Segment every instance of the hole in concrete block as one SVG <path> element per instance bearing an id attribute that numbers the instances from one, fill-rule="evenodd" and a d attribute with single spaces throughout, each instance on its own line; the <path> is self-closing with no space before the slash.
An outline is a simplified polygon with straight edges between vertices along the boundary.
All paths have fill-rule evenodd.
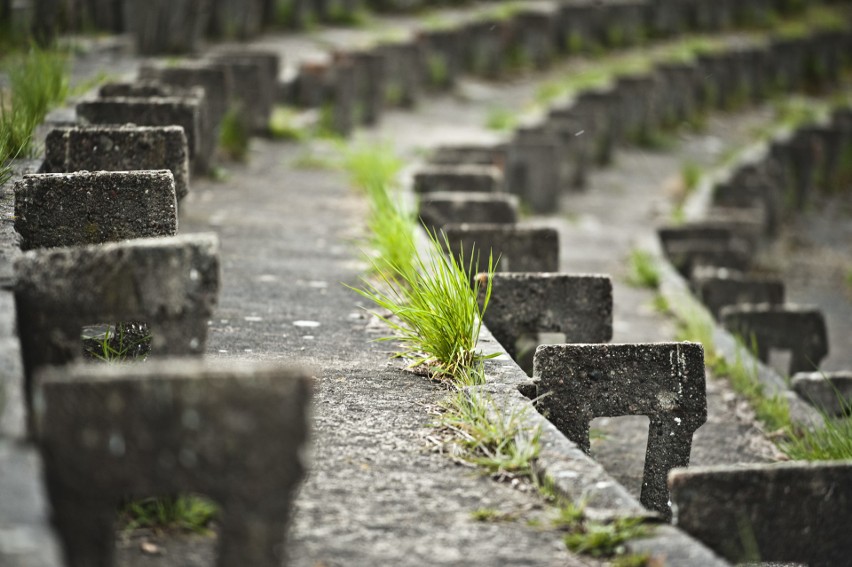
<path id="1" fill-rule="evenodd" d="M 533 371 L 533 361 L 535 352 L 538 346 L 545 344 L 563 344 L 567 341 L 565 333 L 545 332 L 541 332 L 534 334 L 524 334 L 515 342 L 515 361 L 528 376 L 532 377 Z"/>
<path id="2" fill-rule="evenodd" d="M 104 323 L 83 326 L 81 334 L 83 357 L 88 360 L 101 361 L 112 363 L 121 362 L 140 362 L 145 360 L 151 351 L 151 335 L 147 322 L 130 321 L 110 324 Z"/>
<path id="3" fill-rule="evenodd" d="M 783 377 L 789 378 L 789 371 L 792 358 L 792 351 L 788 349 L 781 349 L 769 348 L 768 365 L 774 369 Z"/>
<path id="4" fill-rule="evenodd" d="M 597 461 L 601 463 L 603 467 L 635 496 L 639 498 L 641 491 L 650 420 L 647 416 L 623 416 L 621 417 L 603 417 L 592 420 L 590 427 L 590 454 Z"/>

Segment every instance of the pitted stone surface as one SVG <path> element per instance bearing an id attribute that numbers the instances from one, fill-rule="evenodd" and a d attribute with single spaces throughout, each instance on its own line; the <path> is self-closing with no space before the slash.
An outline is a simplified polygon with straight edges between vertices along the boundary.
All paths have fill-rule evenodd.
<path id="1" fill-rule="evenodd" d="M 427 194 L 433 192 L 476 192 L 495 193 L 503 190 L 503 176 L 500 170 L 494 166 L 470 164 L 467 165 L 454 165 L 426 166 L 419 169 L 414 175 L 414 192 L 421 194 Z"/>
<path id="2" fill-rule="evenodd" d="M 300 454 L 308 432 L 308 405 L 312 379 L 306 372 L 267 363 L 227 363 L 206 364 L 196 360 L 166 359 L 133 365 L 84 364 L 45 370 L 37 374 L 37 400 L 38 436 L 44 454 L 46 477 L 57 527 L 62 539 L 69 567 L 113 564 L 115 508 L 127 497 L 160 496 L 196 492 L 210 497 L 222 506 L 223 514 L 217 565 L 227 567 L 242 565 L 280 567 L 293 492 L 304 472 Z"/>
<path id="3" fill-rule="evenodd" d="M 430 163 L 444 165 L 462 165 L 467 164 L 486 165 L 493 165 L 501 168 L 505 162 L 507 148 L 505 144 L 498 144 L 486 145 L 482 144 L 480 145 L 443 145 L 437 148 L 429 159 Z"/>
<path id="4" fill-rule="evenodd" d="M 723 307 L 745 303 L 755 304 L 760 303 L 779 305 L 784 303 L 784 283 L 780 279 L 749 277 L 737 274 L 720 274 L 718 269 L 714 275 L 703 275 L 694 279 L 693 285 L 697 296 L 707 307 L 710 312 L 718 319 Z"/>
<path id="5" fill-rule="evenodd" d="M 836 371 L 834 372 L 826 372 L 798 373 L 793 376 L 791 384 L 797 394 L 817 407 L 830 415 L 840 416 L 852 414 L 852 371 Z"/>
<path id="6" fill-rule="evenodd" d="M 559 240 L 557 231 L 550 228 L 528 227 L 517 225 L 479 224 L 449 224 L 444 227 L 452 252 L 457 256 L 462 252 L 465 259 L 478 254 L 478 261 L 474 262 L 474 273 L 487 272 L 489 253 L 493 254 L 497 272 L 558 272 L 559 248 Z"/>
<path id="7" fill-rule="evenodd" d="M 144 321 L 152 333 L 151 354 L 199 355 L 205 351 L 208 320 L 217 301 L 219 281 L 218 239 L 212 233 L 181 236 L 141 239 L 83 247 L 59 248 L 27 252 L 16 262 L 17 284 L 15 293 L 18 329 L 26 378 L 26 397 L 30 408 L 32 379 L 36 370 L 46 365 L 63 365 L 82 356 L 81 328 L 86 325 L 122 321 Z"/>
<path id="8" fill-rule="evenodd" d="M 566 343 L 591 343 L 608 342 L 612 337 L 612 317 L 613 303 L 611 278 L 601 275 L 575 275 L 552 273 L 497 273 L 492 278 L 492 294 L 485 315 L 485 324 L 509 354 L 515 356 L 515 343 L 522 335 L 543 332 L 564 333 Z M 484 301 L 484 289 L 480 287 L 480 303 Z"/>
<path id="9" fill-rule="evenodd" d="M 571 440 L 587 452 L 590 446 L 589 429 L 593 418 L 632 415 L 647 415 L 650 422 L 641 495 L 642 504 L 668 518 L 671 514 L 665 480 L 670 469 L 688 466 L 694 432 L 707 420 L 707 404 L 705 388 L 704 353 L 702 345 L 688 342 L 608 345 L 543 345 L 537 349 L 534 359 L 534 378 L 539 409 Z"/>
<path id="10" fill-rule="evenodd" d="M 170 62 L 148 62 L 142 65 L 139 71 L 139 80 L 144 81 L 152 81 L 175 87 L 187 88 L 196 87 L 203 88 L 209 110 L 210 120 L 215 130 L 226 112 L 233 96 L 236 85 L 230 68 L 224 65 L 205 60 L 192 60 L 186 59 L 174 64 Z"/>
<path id="11" fill-rule="evenodd" d="M 824 317 L 821 311 L 815 307 L 796 305 L 743 304 L 723 308 L 721 312 L 721 321 L 725 328 L 742 339 L 746 345 L 751 345 L 753 336 L 758 358 L 764 362 L 769 362 L 770 349 L 789 350 L 791 355 L 788 371 L 789 375 L 801 372 L 807 372 L 818 368 L 821 361 L 828 353 L 829 345 Z"/>
<path id="12" fill-rule="evenodd" d="M 515 195 L 468 192 L 431 192 L 421 195 L 419 202 L 419 216 L 422 223 L 428 228 L 433 231 L 442 227 L 447 224 L 455 224 L 466 223 L 515 224 L 518 219 L 518 199 Z"/>
<path id="13" fill-rule="evenodd" d="M 847 536 L 852 522 L 852 465 L 848 462 L 791 462 L 762 465 L 702 467 L 671 471 L 669 479 L 676 526 L 686 531 L 732 562 L 761 560 L 769 562 L 800 563 L 815 567 L 832 567 L 848 564 L 852 549 L 852 540 Z"/>
<path id="14" fill-rule="evenodd" d="M 59 174 L 53 173 L 26 175 L 15 187 L 15 228 L 21 236 L 21 248 L 25 250 L 54 247 L 104 243 L 137 238 L 174 235 L 177 231 L 177 210 L 174 179 L 170 170 L 158 171 L 108 172 Z"/>
<path id="15" fill-rule="evenodd" d="M 246 115 L 253 131 L 260 133 L 267 133 L 273 106 L 275 102 L 276 88 L 279 72 L 279 60 L 278 55 L 274 53 L 256 50 L 243 49 L 223 51 L 212 56 L 212 60 L 230 69 L 234 84 L 239 86 L 234 91 L 234 97 Z"/>
<path id="16" fill-rule="evenodd" d="M 168 169 L 174 177 L 175 191 L 178 200 L 184 199 L 189 190 L 189 166 L 187 140 L 183 129 L 178 126 L 150 127 L 122 126 L 88 126 L 90 127 L 57 128 L 48 133 L 45 142 L 45 157 L 41 172 L 56 173 L 86 171 L 123 171 Z"/>
<path id="17" fill-rule="evenodd" d="M 183 128 L 186 136 L 191 161 L 194 167 L 206 167 L 209 156 L 204 150 L 204 141 L 201 136 L 204 129 L 203 100 L 186 97 L 139 98 L 127 97 L 114 97 L 82 102 L 77 105 L 77 115 L 90 124 L 108 124 L 112 125 L 131 124 L 146 126 L 168 126 L 177 125 Z"/>

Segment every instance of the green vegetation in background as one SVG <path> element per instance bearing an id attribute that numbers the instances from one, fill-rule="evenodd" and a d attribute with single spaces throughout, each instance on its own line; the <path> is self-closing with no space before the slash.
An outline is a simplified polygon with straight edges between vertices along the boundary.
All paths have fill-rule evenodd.
<path id="1" fill-rule="evenodd" d="M 630 251 L 629 262 L 629 268 L 628 283 L 637 287 L 655 288 L 659 286 L 660 278 L 659 272 L 651 256 L 648 252 L 638 249 L 634 249 Z"/>
<path id="2" fill-rule="evenodd" d="M 247 119 L 243 114 L 239 106 L 232 106 L 225 114 L 221 121 L 219 133 L 219 148 L 228 158 L 237 161 L 245 161 L 248 154 L 251 138 L 249 128 L 246 123 Z"/>
<path id="3" fill-rule="evenodd" d="M 63 102 L 69 93 L 67 55 L 57 50 L 43 49 L 33 45 L 26 54 L 20 54 L 4 60 L 4 69 L 9 75 L 9 88 L 7 92 L 0 92 L 0 181 L 6 181 L 11 173 L 10 161 L 18 157 L 29 157 L 34 155 L 35 151 L 32 138 L 35 128 L 43 121 L 49 110 Z"/>
<path id="4" fill-rule="evenodd" d="M 518 117 L 517 113 L 509 109 L 501 107 L 493 107 L 488 112 L 485 125 L 487 129 L 498 131 L 509 131 L 514 129 L 518 123 Z"/>
<path id="5" fill-rule="evenodd" d="M 693 162 L 685 162 L 681 168 L 681 177 L 684 189 L 687 194 L 692 193 L 697 188 L 699 183 L 701 180 L 703 173 L 701 166 Z"/>

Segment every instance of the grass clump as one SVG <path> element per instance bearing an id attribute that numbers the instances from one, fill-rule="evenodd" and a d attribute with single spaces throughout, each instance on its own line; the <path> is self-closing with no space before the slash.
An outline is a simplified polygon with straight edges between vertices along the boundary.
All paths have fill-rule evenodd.
<path id="1" fill-rule="evenodd" d="M 380 274 L 381 282 L 375 283 L 365 280 L 365 288 L 358 292 L 380 307 L 393 313 L 394 318 L 381 317 L 396 334 L 383 339 L 400 341 L 403 349 L 401 355 L 412 359 L 411 367 L 423 365 L 433 374 L 458 382 L 477 382 L 478 369 L 482 362 L 489 357 L 476 351 L 483 315 L 490 299 L 491 289 L 491 277 L 474 279 L 475 258 L 473 253 L 466 264 L 463 255 L 443 254 L 443 245 L 449 250 L 449 242 L 444 234 L 442 242 L 436 233 L 429 234 L 429 250 L 424 253 L 417 252 L 412 241 L 410 245 L 415 251 L 410 265 L 400 265 L 384 261 L 384 267 L 391 270 L 391 275 Z M 480 290 L 484 285 L 484 301 L 481 308 L 478 299 Z M 493 274 L 493 260 L 489 256 L 488 273 Z"/>
<path id="2" fill-rule="evenodd" d="M 494 107 L 489 110 L 486 120 L 486 128 L 497 131 L 508 131 L 514 129 L 518 123 L 518 116 L 514 111 L 500 107 Z"/>
<path id="3" fill-rule="evenodd" d="M 781 450 L 789 457 L 794 460 L 818 461 L 829 460 L 847 460 L 852 459 L 852 418 L 848 417 L 840 418 L 834 418 L 823 414 L 825 426 L 814 430 L 803 430 L 790 438 L 780 443 Z"/>
<path id="4" fill-rule="evenodd" d="M 531 477 L 533 462 L 540 452 L 540 430 L 523 425 L 523 412 L 507 413 L 497 406 L 487 394 L 475 391 L 458 391 L 442 403 L 443 411 L 436 425 L 454 434 L 454 456 L 469 463 L 482 467 L 491 474 L 503 477 Z"/>
<path id="5" fill-rule="evenodd" d="M 248 154 L 250 143 L 250 133 L 248 125 L 246 123 L 246 119 L 238 106 L 232 106 L 225 114 L 222 119 L 220 126 L 219 137 L 219 148 L 228 158 L 237 161 L 245 161 Z"/>
<path id="6" fill-rule="evenodd" d="M 35 155 L 31 137 L 37 125 L 41 123 L 50 109 L 62 103 L 69 94 L 69 84 L 66 54 L 56 50 L 40 48 L 34 45 L 26 53 L 9 59 L 4 66 L 9 78 L 9 88 L 7 93 L 0 92 L 0 182 L 7 180 L 11 173 L 10 161 L 18 157 Z"/>
<path id="7" fill-rule="evenodd" d="M 188 496 L 150 498 L 129 502 L 123 506 L 121 513 L 124 529 L 128 531 L 140 528 L 173 529 L 203 534 L 209 533 L 209 527 L 211 523 L 218 515 L 218 508 L 211 500 L 197 496 Z"/>
<path id="8" fill-rule="evenodd" d="M 655 288 L 659 286 L 660 280 L 659 272 L 650 253 L 638 249 L 634 249 L 630 252 L 629 261 L 629 268 L 628 283 L 635 286 L 640 287 Z"/>
<path id="9" fill-rule="evenodd" d="M 269 126 L 269 131 L 272 138 L 282 140 L 286 140 L 301 141 L 309 137 L 305 128 L 297 123 L 297 117 L 296 113 L 293 109 L 282 106 L 277 106 L 273 110 Z"/>
<path id="10" fill-rule="evenodd" d="M 681 168 L 681 177 L 684 188 L 687 194 L 693 192 L 698 186 L 703 174 L 701 166 L 693 162 L 685 162 Z"/>
<path id="11" fill-rule="evenodd" d="M 109 326 L 101 332 L 97 332 L 94 336 L 87 336 L 84 332 L 83 345 L 83 353 L 86 358 L 97 360 L 108 363 L 118 363 L 130 361 L 142 362 L 146 360 L 151 348 L 152 337 L 146 324 L 142 323 L 128 322 Z"/>

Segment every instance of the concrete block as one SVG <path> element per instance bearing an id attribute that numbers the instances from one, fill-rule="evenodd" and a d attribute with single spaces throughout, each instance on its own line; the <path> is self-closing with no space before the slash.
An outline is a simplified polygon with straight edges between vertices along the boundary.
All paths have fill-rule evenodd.
<path id="1" fill-rule="evenodd" d="M 233 92 L 233 98 L 245 114 L 253 131 L 259 133 L 267 133 L 275 99 L 280 64 L 278 53 L 251 49 L 232 49 L 215 53 L 210 59 L 228 68 L 236 87 Z"/>
<path id="2" fill-rule="evenodd" d="M 672 471 L 669 480 L 676 526 L 692 535 L 732 562 L 770 562 L 774 564 L 804 564 L 813 567 L 831 567 L 847 564 L 852 550 L 852 541 L 848 536 L 848 529 L 852 522 L 852 465 L 848 462 L 791 462 L 783 463 L 701 467 Z"/>
<path id="3" fill-rule="evenodd" d="M 210 18 L 207 30 L 210 35 L 217 38 L 245 40 L 253 38 L 261 32 L 263 23 L 263 0 L 210 0 L 211 4 Z"/>
<path id="4" fill-rule="evenodd" d="M 667 518 L 671 516 L 666 479 L 671 468 L 688 466 L 693 434 L 707 419 L 703 346 L 697 343 L 652 343 L 648 344 L 585 345 L 541 345 L 535 353 L 533 379 L 537 385 L 538 408 L 571 440 L 587 453 L 590 447 L 589 430 L 591 421 L 596 418 L 629 415 L 648 415 L 650 424 L 640 502 L 646 507 L 658 512 Z"/>
<path id="5" fill-rule="evenodd" d="M 804 399 L 808 401 L 821 410 L 833 416 L 852 416 L 852 371 L 835 371 L 833 372 L 807 372 L 795 374 L 792 379 L 792 388 Z"/>
<path id="6" fill-rule="evenodd" d="M 499 273 L 494 275 L 492 282 L 492 294 L 486 311 L 484 320 L 488 328 L 510 355 L 517 357 L 516 345 L 521 336 L 544 332 L 565 334 L 565 343 L 591 343 L 608 342 L 612 337 L 612 316 L 613 304 L 611 279 L 607 276 L 597 275 L 573 275 L 557 273 Z M 484 288 L 480 288 L 480 303 L 484 302 Z"/>
<path id="7" fill-rule="evenodd" d="M 419 202 L 419 216 L 422 223 L 431 231 L 435 231 L 447 224 L 457 224 L 468 223 L 515 224 L 518 219 L 518 200 L 516 196 L 507 194 L 495 194 L 471 192 L 432 192 L 421 195 Z"/>
<path id="8" fill-rule="evenodd" d="M 526 133 L 519 129 L 507 149 L 506 186 L 508 191 L 521 197 L 522 201 L 528 204 L 533 211 L 539 213 L 555 213 L 562 188 L 561 168 L 561 146 L 559 140 L 551 133 L 544 130 L 540 131 Z"/>
<path id="9" fill-rule="evenodd" d="M 474 192 L 495 193 L 503 190 L 503 174 L 497 167 L 486 165 L 468 164 L 466 165 L 429 165 L 419 168 L 414 175 L 414 192 L 421 194 L 436 192 L 462 192 L 467 193 Z"/>
<path id="10" fill-rule="evenodd" d="M 123 126 L 95 126 L 53 129 L 46 137 L 44 162 L 41 173 L 62 173 L 84 171 L 106 171 L 169 170 L 174 178 L 175 192 L 178 200 L 183 199 L 189 192 L 189 161 L 186 135 L 180 126 L 146 127 Z"/>
<path id="11" fill-rule="evenodd" d="M 456 83 L 458 76 L 462 73 L 464 42 L 461 31 L 457 29 L 434 29 L 418 31 L 417 40 L 421 48 L 425 71 L 424 77 L 427 84 L 433 88 L 443 90 L 451 89 Z"/>
<path id="12" fill-rule="evenodd" d="M 762 278 L 724 273 L 728 270 L 713 270 L 713 275 L 706 273 L 693 279 L 693 285 L 696 295 L 705 305 L 712 314 L 718 319 L 723 308 L 730 305 L 765 303 L 775 305 L 780 305 L 784 303 L 784 282 L 774 278 Z"/>
<path id="13" fill-rule="evenodd" d="M 151 331 L 151 355 L 201 355 L 205 349 L 208 321 L 217 302 L 219 283 L 218 239 L 212 233 L 181 236 L 141 239 L 92 246 L 48 249 L 24 253 L 16 262 L 17 284 L 15 291 L 18 330 L 25 373 L 27 403 L 31 408 L 32 378 L 37 370 L 47 365 L 60 366 L 83 356 L 81 329 L 87 325 L 125 321 L 144 321 Z"/>
<path id="14" fill-rule="evenodd" d="M 430 163 L 441 165 L 491 165 L 502 169 L 505 163 L 507 147 L 503 144 L 456 144 L 437 147 L 429 159 Z"/>
<path id="15" fill-rule="evenodd" d="M 658 233 L 662 246 L 669 260 L 680 273 L 689 278 L 696 268 L 710 266 L 745 271 L 751 263 L 751 253 L 746 243 L 729 229 L 712 226 L 705 226 L 700 223 L 677 227 L 660 228 Z"/>
<path id="16" fill-rule="evenodd" d="M 403 41 L 402 42 L 386 43 L 376 47 L 384 60 L 385 70 L 385 87 L 384 100 L 387 105 L 391 107 L 413 108 L 421 94 L 424 77 L 423 64 L 418 46 L 414 41 Z"/>
<path id="17" fill-rule="evenodd" d="M 174 235 L 177 230 L 177 210 L 174 179 L 169 170 L 158 171 L 108 172 L 58 174 L 53 173 L 25 175 L 15 186 L 15 229 L 21 236 L 21 250 L 103 243 L 137 238 Z"/>
<path id="18" fill-rule="evenodd" d="M 585 131 L 586 117 L 579 113 L 573 103 L 566 106 L 553 106 L 549 111 L 545 124 L 550 133 L 558 139 L 560 151 L 560 183 L 575 189 L 585 188 L 588 172 L 591 168 L 594 148 L 594 141 L 592 136 Z"/>
<path id="19" fill-rule="evenodd" d="M 191 164 L 195 170 L 205 171 L 209 168 L 209 164 L 215 144 L 211 145 L 210 140 L 202 139 L 205 129 L 204 102 L 197 98 L 133 98 L 115 97 L 82 102 L 77 105 L 77 115 L 89 124 L 108 125 L 134 124 L 141 126 L 181 126 L 184 130 L 187 140 Z"/>
<path id="20" fill-rule="evenodd" d="M 484 224 L 450 224 L 443 227 L 450 244 L 450 251 L 457 256 L 463 254 L 465 259 L 469 259 L 472 253 L 479 258 L 474 263 L 474 273 L 487 272 L 489 251 L 492 255 L 498 272 L 556 272 L 559 268 L 559 243 L 558 232 L 551 228 L 527 227 L 516 225 Z"/>
<path id="21" fill-rule="evenodd" d="M 210 12 L 210 0 L 125 0 L 124 5 L 125 28 L 135 39 L 138 52 L 145 55 L 182 54 L 191 53 L 198 50 L 209 20 Z"/>
<path id="22" fill-rule="evenodd" d="M 188 359 L 168 359 L 130 366 L 85 364 L 58 369 L 46 369 L 38 374 L 38 430 L 55 523 L 61 535 L 69 567 L 113 564 L 116 507 L 127 497 L 167 496 L 192 492 L 204 494 L 220 504 L 223 512 L 217 565 L 282 566 L 286 533 L 294 491 L 304 474 L 301 452 L 307 437 L 311 377 L 304 371 L 266 364 L 239 362 L 210 364 Z"/>
<path id="23" fill-rule="evenodd" d="M 354 67 L 355 95 L 353 115 L 356 124 L 373 125 L 377 124 L 381 114 L 384 103 L 384 61 L 381 55 L 375 50 L 359 50 L 348 52 L 339 52 L 335 54 L 336 59 L 349 59 Z"/>
<path id="24" fill-rule="evenodd" d="M 585 120 L 581 124 L 582 135 L 592 137 L 592 154 L 594 162 L 599 165 L 607 165 L 612 163 L 616 136 L 616 125 L 620 115 L 620 97 L 613 89 L 593 89 L 581 91 L 575 98 L 574 105 L 575 111 Z"/>
<path id="25" fill-rule="evenodd" d="M 787 374 L 792 375 L 799 372 L 808 372 L 818 368 L 821 361 L 829 352 L 829 346 L 825 322 L 822 312 L 814 307 L 796 305 L 742 304 L 740 305 L 724 307 L 721 312 L 721 320 L 724 327 L 732 333 L 741 336 L 747 346 L 751 346 L 752 336 L 756 345 L 758 358 L 764 362 L 769 362 L 770 349 L 790 351 L 791 357 Z"/>

